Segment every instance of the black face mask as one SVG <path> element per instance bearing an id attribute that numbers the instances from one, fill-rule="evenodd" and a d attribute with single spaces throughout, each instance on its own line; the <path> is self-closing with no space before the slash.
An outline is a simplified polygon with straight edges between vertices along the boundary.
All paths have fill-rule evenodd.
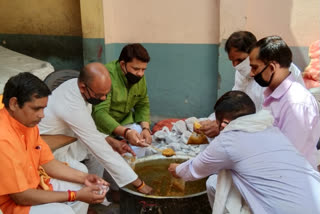
<path id="1" fill-rule="evenodd" d="M 273 78 L 274 73 L 272 73 L 272 74 L 269 81 L 265 81 L 262 76 L 262 74 L 266 69 L 269 65 L 268 63 L 263 70 L 261 72 L 254 76 L 254 80 L 262 87 L 268 87 L 270 84 Z"/>
<path id="2" fill-rule="evenodd" d="M 87 100 L 86 101 L 91 104 L 94 105 L 96 105 L 102 102 L 103 102 L 103 100 L 92 97 L 91 96 L 89 91 L 87 87 L 86 88 L 86 89 L 90 97 L 85 99 Z"/>
<path id="3" fill-rule="evenodd" d="M 141 79 L 142 77 L 137 76 L 129 72 L 128 71 L 125 75 L 127 79 L 130 84 L 134 84 L 138 83 Z"/>
<path id="4" fill-rule="evenodd" d="M 87 102 L 93 105 L 96 105 L 104 101 L 96 98 L 89 97 L 91 98 L 85 100 L 87 101 Z"/>
<path id="5" fill-rule="evenodd" d="M 125 76 L 130 84 L 134 84 L 138 83 L 141 79 L 142 77 L 137 76 L 127 71 L 126 64 L 125 65 L 125 69 L 126 73 Z"/>

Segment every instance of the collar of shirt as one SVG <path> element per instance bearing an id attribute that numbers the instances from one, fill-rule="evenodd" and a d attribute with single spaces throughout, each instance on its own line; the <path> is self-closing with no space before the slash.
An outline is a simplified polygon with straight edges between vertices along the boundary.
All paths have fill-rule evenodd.
<path id="1" fill-rule="evenodd" d="M 119 62 L 116 62 L 116 71 L 118 71 L 118 74 L 119 76 L 123 81 L 126 87 L 129 87 L 129 85 L 126 77 L 125 76 L 124 72 L 122 70 Z"/>
<path id="2" fill-rule="evenodd" d="M 281 84 L 273 91 L 270 90 L 270 88 L 267 88 L 264 92 L 264 96 L 265 100 L 263 104 L 265 107 L 270 105 L 270 104 L 273 100 L 277 100 L 281 98 L 287 91 L 291 86 L 294 81 L 294 77 L 291 73 L 287 78 L 283 80 Z"/>
<path id="3" fill-rule="evenodd" d="M 23 134 L 27 132 L 30 128 L 25 126 L 18 121 L 10 115 L 6 108 L 3 108 L 1 111 L 5 112 L 3 113 L 7 119 L 9 125 L 10 123 L 11 125 L 15 131 L 16 130 L 17 130 L 21 133 L 19 134 Z"/>
<path id="4" fill-rule="evenodd" d="M 76 78 L 68 80 L 65 82 L 61 84 L 65 84 L 58 90 L 63 91 L 61 96 L 55 96 L 56 99 L 59 99 L 60 103 L 61 101 L 62 100 L 71 100 L 72 102 L 72 104 L 81 105 L 81 106 L 85 104 L 86 108 L 90 109 L 92 108 L 92 104 L 88 103 L 85 97 L 81 92 L 78 83 L 78 78 Z M 48 107 L 45 109 L 51 108 L 48 102 Z M 65 93 L 65 91 L 68 91 L 68 93 Z M 49 100 L 50 102 L 50 97 L 52 96 L 49 96 Z M 54 105 L 54 103 L 51 103 L 51 105 Z M 72 90 L 68 89 L 71 88 L 72 88 Z M 52 92 L 55 93 L 55 91 Z"/>

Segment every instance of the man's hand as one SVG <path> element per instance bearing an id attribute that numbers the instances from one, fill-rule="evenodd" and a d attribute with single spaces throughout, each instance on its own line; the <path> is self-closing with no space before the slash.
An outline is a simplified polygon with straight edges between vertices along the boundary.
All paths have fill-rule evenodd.
<path id="1" fill-rule="evenodd" d="M 127 139 L 131 145 L 142 147 L 146 147 L 150 145 L 144 141 L 146 140 L 142 138 L 138 132 L 132 129 L 131 129 L 127 131 L 126 135 Z"/>
<path id="2" fill-rule="evenodd" d="M 220 133 L 218 124 L 217 124 L 216 120 L 213 121 L 209 120 L 205 120 L 207 121 L 203 121 L 199 122 L 201 126 L 199 129 L 196 129 L 194 126 L 194 131 L 199 134 L 203 134 L 207 136 L 208 137 L 212 138 L 216 136 Z"/>
<path id="3" fill-rule="evenodd" d="M 87 186 L 90 186 L 88 187 L 98 185 L 109 186 L 109 183 L 104 180 L 98 176 L 93 174 L 88 174 L 85 178 L 84 184 Z"/>
<path id="4" fill-rule="evenodd" d="M 86 185 L 82 189 L 77 192 L 77 195 L 76 200 L 85 201 L 83 202 L 92 203 L 102 203 L 105 197 L 105 196 L 109 189 L 109 183 L 104 180 L 96 175 L 92 174 L 88 174 L 85 179 L 84 184 Z"/>
<path id="5" fill-rule="evenodd" d="M 132 182 L 132 185 L 136 188 L 138 192 L 145 194 L 151 194 L 152 192 L 152 188 L 145 183 L 145 182 L 138 178 L 136 180 Z"/>
<path id="6" fill-rule="evenodd" d="M 117 152 L 121 155 L 124 155 L 126 153 L 130 153 L 134 156 L 136 156 L 135 152 L 132 149 L 125 141 L 120 141 L 113 138 L 109 136 L 106 139 L 106 140 L 113 149 L 113 150 Z"/>
<path id="7" fill-rule="evenodd" d="M 108 188 L 106 189 L 102 189 L 97 185 L 93 185 L 89 186 L 86 186 L 79 190 L 76 195 L 76 200 L 82 201 L 87 203 L 94 204 L 102 203 L 104 201 Z"/>
<path id="8" fill-rule="evenodd" d="M 168 171 L 171 173 L 173 177 L 180 178 L 176 173 L 176 169 L 179 164 L 177 163 L 171 163 L 169 166 Z"/>
<path id="9" fill-rule="evenodd" d="M 67 200 L 67 192 L 57 191 L 48 191 L 37 189 L 30 188 L 22 192 L 15 193 L 9 194 L 10 197 L 16 204 L 24 206 L 30 206 L 49 203 L 58 202 L 62 202 Z M 81 184 L 84 184 L 84 187 L 78 191 L 77 190 L 76 196 L 76 200 L 83 201 L 89 203 L 99 203 L 103 202 L 106 194 L 109 188 L 109 184 L 107 182 L 95 175 L 89 174 L 85 174 L 85 176 L 78 180 L 81 180 Z M 81 173 L 79 177 L 83 177 Z M 75 173 L 76 176 L 79 176 L 78 174 Z M 64 173 L 66 171 L 62 170 Z"/>
<path id="10" fill-rule="evenodd" d="M 144 188 L 139 189 L 138 191 L 141 193 L 149 195 L 151 194 L 153 189 L 149 186 L 146 184 L 142 187 Z"/>
<path id="11" fill-rule="evenodd" d="M 141 135 L 141 136 L 145 141 L 148 145 L 151 145 L 152 141 L 152 137 L 150 133 L 150 130 L 148 129 L 143 129 L 140 135 Z"/>

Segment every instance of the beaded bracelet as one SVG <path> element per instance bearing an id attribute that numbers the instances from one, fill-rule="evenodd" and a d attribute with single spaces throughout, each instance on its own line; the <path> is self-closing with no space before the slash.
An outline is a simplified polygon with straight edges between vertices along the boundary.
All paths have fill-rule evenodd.
<path id="1" fill-rule="evenodd" d="M 71 202 L 72 202 L 76 200 L 76 191 L 72 191 L 68 190 L 68 201 Z"/>

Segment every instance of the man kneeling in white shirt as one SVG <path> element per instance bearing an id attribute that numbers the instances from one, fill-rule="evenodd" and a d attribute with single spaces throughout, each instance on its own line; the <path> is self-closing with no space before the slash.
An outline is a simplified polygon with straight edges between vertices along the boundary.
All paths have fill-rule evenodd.
<path id="1" fill-rule="evenodd" d="M 273 126 L 274 119 L 269 111 L 263 110 L 255 114 L 256 110 L 253 101 L 244 93 L 240 91 L 230 91 L 223 95 L 217 102 L 214 108 L 217 121 L 220 129 L 220 133 L 210 144 L 205 150 L 196 157 L 181 164 L 170 164 L 169 171 L 174 175 L 180 177 L 186 181 L 199 179 L 218 172 L 223 169 L 230 170 L 234 184 L 240 192 L 242 196 L 248 204 L 252 212 L 261 214 L 266 213 L 296 214 L 305 213 L 320 213 L 320 175 L 309 163 L 295 148 L 285 135 L 284 136 L 278 128 Z"/>

